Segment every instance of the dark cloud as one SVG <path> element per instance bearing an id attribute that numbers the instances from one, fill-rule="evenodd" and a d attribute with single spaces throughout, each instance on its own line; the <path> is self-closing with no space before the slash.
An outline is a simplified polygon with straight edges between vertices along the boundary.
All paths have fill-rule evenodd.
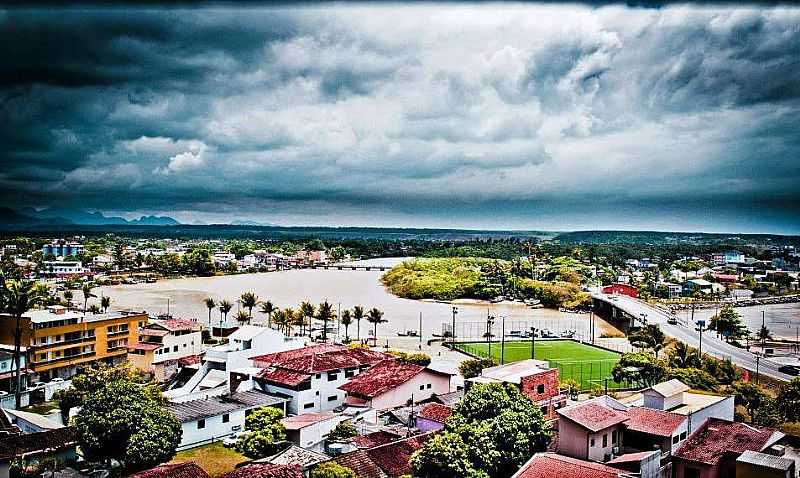
<path id="1" fill-rule="evenodd" d="M 565 5 L 328 5 L 321 8 L 257 5 L 236 8 L 224 5 L 190 9 L 114 8 L 10 9 L 0 14 L 0 201 L 21 206 L 70 205 L 104 210 L 174 214 L 185 220 L 224 220 L 230 214 L 275 222 L 567 228 L 626 227 L 737 229 L 800 232 L 797 216 L 800 140 L 795 124 L 800 105 L 800 9 L 785 7 L 679 6 L 651 9 Z"/>

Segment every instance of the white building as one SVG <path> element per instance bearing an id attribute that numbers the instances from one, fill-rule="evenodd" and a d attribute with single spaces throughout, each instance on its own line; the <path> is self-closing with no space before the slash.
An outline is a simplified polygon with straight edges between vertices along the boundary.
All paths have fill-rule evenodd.
<path id="1" fill-rule="evenodd" d="M 175 319 L 152 321 L 140 331 L 139 342 L 128 347 L 129 361 L 135 367 L 145 372 L 152 374 L 156 380 L 160 382 L 165 380 L 177 372 L 177 361 L 182 358 L 197 355 L 202 352 L 202 338 L 201 327 L 196 321 Z"/>
<path id="2" fill-rule="evenodd" d="M 231 263 L 236 261 L 236 256 L 232 253 L 222 251 L 218 251 L 214 253 L 212 258 L 216 266 L 221 266 L 223 267 L 228 265 Z"/>
<path id="3" fill-rule="evenodd" d="M 92 266 L 96 268 L 106 269 L 112 267 L 114 263 L 114 260 L 112 256 L 107 254 L 99 254 L 92 259 Z"/>
<path id="4" fill-rule="evenodd" d="M 280 421 L 286 429 L 287 439 L 297 445 L 305 449 L 310 449 L 316 451 L 324 451 L 325 441 L 330 433 L 339 423 L 348 419 L 345 415 L 329 412 L 305 413 L 298 415 L 284 418 Z"/>
<path id="5" fill-rule="evenodd" d="M 86 271 L 80 261 L 42 261 L 42 272 L 46 274 L 65 275 L 73 275 L 82 274 Z"/>
<path id="6" fill-rule="evenodd" d="M 182 435 L 178 450 L 189 449 L 223 439 L 231 434 L 245 430 L 245 418 L 251 410 L 266 406 L 276 407 L 285 412 L 285 405 L 286 399 L 255 391 L 236 393 L 223 397 L 216 397 L 168 404 L 167 409 L 172 412 L 181 423 Z"/>
<path id="7" fill-rule="evenodd" d="M 292 414 L 329 411 L 343 404 L 347 394 L 339 388 L 355 376 L 377 363 L 392 357 L 382 353 L 362 348 L 354 348 L 325 344 L 320 344 L 286 352 L 252 357 L 253 367 L 261 370 L 251 376 L 253 386 L 267 392 L 289 397 L 288 411 Z"/>

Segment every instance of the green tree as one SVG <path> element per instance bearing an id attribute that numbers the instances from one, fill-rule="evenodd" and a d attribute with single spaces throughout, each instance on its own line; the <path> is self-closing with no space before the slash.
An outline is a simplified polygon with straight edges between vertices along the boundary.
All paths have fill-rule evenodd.
<path id="1" fill-rule="evenodd" d="M 81 449 L 87 459 L 97 461 L 118 460 L 129 472 L 154 466 L 172 458 L 181 439 L 182 432 L 180 424 L 173 414 L 164 408 L 158 390 L 152 385 L 143 386 L 119 374 L 108 373 L 115 379 L 99 382 L 95 378 L 86 380 L 83 385 L 88 391 L 84 397 L 81 409 L 75 417 L 74 423 Z"/>
<path id="2" fill-rule="evenodd" d="M 771 398 L 763 388 L 751 382 L 744 382 L 740 381 L 733 384 L 731 390 L 734 395 L 736 404 L 744 406 L 750 416 L 753 417 L 757 409 L 767 404 Z"/>
<path id="3" fill-rule="evenodd" d="M 333 310 L 332 305 L 326 300 L 318 305 L 316 318 L 323 322 L 322 340 L 324 343 L 327 339 L 327 326 L 328 322 L 336 317 L 336 314 Z"/>
<path id="4" fill-rule="evenodd" d="M 357 478 L 356 473 L 351 469 L 332 461 L 328 461 L 320 464 L 311 470 L 309 477 L 312 478 Z"/>
<path id="5" fill-rule="evenodd" d="M 664 348 L 666 341 L 666 336 L 657 324 L 649 324 L 646 326 L 629 335 L 629 340 L 632 344 L 648 348 L 654 351 L 657 358 L 659 351 Z"/>
<path id="6" fill-rule="evenodd" d="M 357 340 L 361 341 L 360 340 L 360 324 L 361 320 L 365 317 L 365 312 L 364 307 L 360 305 L 353 306 L 353 318 L 357 324 Z"/>
<path id="7" fill-rule="evenodd" d="M 251 317 L 246 311 L 242 310 L 238 311 L 234 318 L 240 325 L 244 325 L 248 323 L 249 322 Z"/>
<path id="8" fill-rule="evenodd" d="M 727 385 L 731 384 L 740 378 L 741 374 L 740 373 L 730 359 L 720 360 L 710 357 L 704 355 L 702 362 L 702 369 L 712 375 L 720 384 Z"/>
<path id="9" fill-rule="evenodd" d="M 670 366 L 674 368 L 701 368 L 701 361 L 697 350 L 689 346 L 683 342 L 678 341 L 672 350 L 669 354 L 668 358 Z"/>
<path id="10" fill-rule="evenodd" d="M 300 331 L 300 336 L 304 335 L 304 329 L 308 324 L 308 333 L 309 337 L 311 336 L 312 322 L 316 312 L 316 307 L 311 303 L 307 301 L 303 301 L 300 305 L 298 311 L 302 319 Z"/>
<path id="11" fill-rule="evenodd" d="M 269 300 L 266 300 L 261 303 L 260 312 L 267 315 L 268 321 L 267 325 L 271 328 L 272 322 L 272 315 L 276 309 L 273 303 Z"/>
<path id="12" fill-rule="evenodd" d="M 21 395 L 22 391 L 21 372 L 21 347 L 22 335 L 21 318 L 27 311 L 31 309 L 43 299 L 40 288 L 36 287 L 35 283 L 28 281 L 11 281 L 7 285 L 3 277 L 2 282 L 2 304 L 7 312 L 13 317 L 15 322 L 14 337 L 14 347 L 13 358 L 15 379 L 14 380 L 15 402 L 17 410 L 21 407 Z"/>
<path id="13" fill-rule="evenodd" d="M 341 441 L 357 436 L 358 436 L 358 431 L 350 420 L 345 420 L 338 423 L 330 433 L 328 436 L 328 440 L 332 442 Z"/>
<path id="14" fill-rule="evenodd" d="M 231 311 L 233 306 L 231 302 L 227 300 L 221 300 L 218 304 L 218 308 L 220 312 L 223 316 L 223 321 L 227 322 L 227 314 Z"/>
<path id="15" fill-rule="evenodd" d="M 211 327 L 211 323 L 212 319 L 211 318 L 212 310 L 216 307 L 216 303 L 214 299 L 210 297 L 208 297 L 204 299 L 204 303 L 208 310 L 208 326 Z"/>
<path id="16" fill-rule="evenodd" d="M 71 290 L 65 290 L 63 294 L 64 299 L 66 304 L 65 304 L 67 308 L 71 308 L 72 307 L 73 293 Z"/>
<path id="17" fill-rule="evenodd" d="M 492 359 L 485 358 L 487 359 L 472 359 L 463 361 L 458 368 L 461 375 L 466 379 L 473 378 L 479 376 L 484 368 L 490 367 L 496 365 Z"/>
<path id="18" fill-rule="evenodd" d="M 740 314 L 735 311 L 733 307 L 729 305 L 724 305 L 718 314 L 711 317 L 709 324 L 709 329 L 716 331 L 724 337 L 726 341 L 736 340 L 745 337 L 748 332 L 746 327 L 743 323 Z"/>
<path id="19" fill-rule="evenodd" d="M 367 321 L 373 325 L 373 336 L 376 346 L 378 337 L 377 332 L 377 328 L 380 323 L 389 322 L 383 318 L 384 312 L 374 307 L 369 310 L 367 317 Z"/>
<path id="20" fill-rule="evenodd" d="M 63 425 L 69 425 L 69 414 L 72 409 L 81 405 L 83 397 L 82 393 L 73 387 L 70 387 L 65 389 L 57 390 L 54 395 L 53 398 L 58 401 L 59 411 L 60 409 Z"/>
<path id="21" fill-rule="evenodd" d="M 245 423 L 245 427 L 249 432 L 238 441 L 236 447 L 239 452 L 251 458 L 261 458 L 272 455 L 278 451 L 276 443 L 286 438 L 285 430 L 280 420 L 283 418 L 283 413 L 279 409 L 271 407 L 261 407 L 251 412 L 246 418 Z"/>
<path id="22" fill-rule="evenodd" d="M 489 478 L 489 475 L 482 471 L 476 470 L 470 459 L 470 450 L 459 434 L 448 432 L 436 434 L 428 440 L 423 447 L 413 454 L 410 461 L 415 476 L 422 478 Z"/>
<path id="23" fill-rule="evenodd" d="M 104 313 L 107 313 L 111 303 L 111 298 L 108 296 L 102 296 L 101 299 L 100 303 L 100 307 L 102 308 Z"/>
<path id="24" fill-rule="evenodd" d="M 92 289 L 90 285 L 87 283 L 82 286 L 82 292 L 84 299 L 84 305 L 83 309 L 84 315 L 87 311 L 87 306 L 89 298 L 93 298 L 97 296 L 96 295 L 92 293 Z"/>
<path id="25" fill-rule="evenodd" d="M 625 381 L 639 384 L 644 387 L 648 387 L 656 384 L 664 380 L 668 373 L 666 362 L 648 353 L 640 353 L 626 353 L 622 355 L 619 361 L 612 370 L 612 378 L 618 383 Z"/>
<path id="26" fill-rule="evenodd" d="M 668 374 L 668 379 L 677 379 L 694 389 L 710 391 L 716 391 L 719 385 L 715 377 L 714 377 L 707 372 L 697 368 L 670 368 Z"/>
<path id="27" fill-rule="evenodd" d="M 800 421 L 800 378 L 796 378 L 781 387 L 777 400 L 780 412 L 787 422 L 796 422 Z"/>
<path id="28" fill-rule="evenodd" d="M 248 310 L 248 315 L 252 320 L 252 310 L 256 307 L 259 302 L 259 297 L 254 293 L 249 291 L 243 293 L 240 297 L 241 305 Z M 249 319 L 247 322 L 249 323 Z"/>
<path id="29" fill-rule="evenodd" d="M 340 323 L 345 326 L 345 342 L 349 342 L 349 327 L 352 323 L 352 314 L 349 309 L 345 309 L 342 313 L 342 315 L 340 319 Z"/>

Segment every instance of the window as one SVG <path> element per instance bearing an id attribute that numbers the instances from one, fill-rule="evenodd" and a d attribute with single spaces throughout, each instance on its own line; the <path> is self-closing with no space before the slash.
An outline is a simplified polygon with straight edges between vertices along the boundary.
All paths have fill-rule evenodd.
<path id="1" fill-rule="evenodd" d="M 222 419 L 222 423 L 228 423 L 230 421 L 230 417 L 229 414 L 223 414 Z"/>
<path id="2" fill-rule="evenodd" d="M 677 435 L 672 437 L 672 444 L 677 444 L 680 440 L 680 439 L 679 435 Z"/>
<path id="3" fill-rule="evenodd" d="M 424 390 L 424 385 L 420 385 L 419 388 L 420 390 Z"/>
<path id="4" fill-rule="evenodd" d="M 608 435 L 606 434 L 603 435 L 602 445 L 603 447 L 607 447 L 608 443 Z"/>
<path id="5" fill-rule="evenodd" d="M 612 432 L 612 444 L 616 445 L 617 443 L 617 439 L 618 439 L 617 435 L 617 431 L 615 430 L 613 431 Z"/>
<path id="6" fill-rule="evenodd" d="M 680 440 L 685 440 L 687 437 L 687 432 L 685 431 L 680 434 Z"/>
<path id="7" fill-rule="evenodd" d="M 337 400 L 337 395 L 331 395 L 333 396 L 328 396 L 328 402 L 332 402 Z"/>
<path id="8" fill-rule="evenodd" d="M 331 382 L 332 381 L 336 381 L 338 378 L 338 373 L 336 372 L 328 372 L 327 377 L 327 381 Z"/>
<path id="9" fill-rule="evenodd" d="M 355 374 L 355 369 L 346 369 L 345 372 L 345 378 L 350 378 L 354 376 Z"/>
<path id="10" fill-rule="evenodd" d="M 178 351 L 178 347 L 176 344 L 173 348 L 173 352 L 177 352 Z"/>
<path id="11" fill-rule="evenodd" d="M 320 394 L 319 390 L 318 392 L 317 390 L 315 393 L 316 396 L 319 396 Z"/>
<path id="12" fill-rule="evenodd" d="M 307 403 L 302 407 L 305 409 L 309 409 L 314 407 L 314 403 L 313 402 L 311 403 Z"/>
<path id="13" fill-rule="evenodd" d="M 684 470 L 684 477 L 687 478 L 700 478 L 701 474 L 700 475 L 700 471 L 698 468 L 690 467 L 686 467 Z"/>
<path id="14" fill-rule="evenodd" d="M 595 440 L 596 439 L 592 438 L 590 440 L 590 447 L 594 447 L 595 445 Z"/>
<path id="15" fill-rule="evenodd" d="M 427 389 L 431 389 L 432 388 L 432 384 L 427 384 L 426 387 Z"/>
<path id="16" fill-rule="evenodd" d="M 316 379 L 320 379 L 321 378 L 321 374 L 319 373 L 318 372 L 315 376 Z"/>
<path id="17" fill-rule="evenodd" d="M 545 392 L 545 388 L 544 384 L 541 384 L 537 385 L 537 393 L 540 394 L 544 393 Z"/>
<path id="18" fill-rule="evenodd" d="M 199 419 L 197 423 L 197 429 L 204 429 L 205 427 L 205 420 L 203 419 Z"/>

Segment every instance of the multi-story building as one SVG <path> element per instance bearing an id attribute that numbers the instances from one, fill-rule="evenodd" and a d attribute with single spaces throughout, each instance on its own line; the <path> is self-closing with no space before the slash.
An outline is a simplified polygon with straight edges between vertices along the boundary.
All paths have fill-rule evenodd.
<path id="1" fill-rule="evenodd" d="M 82 244 L 74 242 L 69 242 L 65 240 L 56 240 L 49 244 L 44 245 L 42 249 L 43 255 L 46 256 L 51 255 L 57 257 L 77 256 L 83 254 L 85 250 Z"/>
<path id="2" fill-rule="evenodd" d="M 99 363 L 117 364 L 127 359 L 127 345 L 138 341 L 138 329 L 149 320 L 145 313 L 113 312 L 101 314 L 84 314 L 80 312 L 70 311 L 60 306 L 51 306 L 46 309 L 29 311 L 21 319 L 22 343 L 28 350 L 28 368 L 37 380 L 46 381 L 54 377 L 69 378 L 81 369 Z M 0 315 L 0 343 L 12 345 L 14 341 L 14 318 L 7 315 Z"/>
<path id="3" fill-rule="evenodd" d="M 199 354 L 202 350 L 202 342 L 201 327 L 196 321 L 176 319 L 152 321 L 139 331 L 139 341 L 128 345 L 128 359 L 133 366 L 145 372 L 152 374 L 155 379 L 160 382 L 165 380 L 177 372 L 177 361 L 182 358 Z"/>
<path id="4" fill-rule="evenodd" d="M 15 379 L 15 373 L 16 369 L 13 358 L 13 346 L 7 345 L 0 345 L 0 392 L 10 392 L 14 390 L 13 384 Z M 22 385 L 23 388 L 27 386 L 27 372 L 25 360 L 25 349 L 23 349 L 20 358 L 20 365 Z"/>
<path id="5" fill-rule="evenodd" d="M 43 261 L 41 272 L 47 275 L 63 276 L 72 275 L 79 275 L 84 273 L 85 271 L 81 261 Z"/>

